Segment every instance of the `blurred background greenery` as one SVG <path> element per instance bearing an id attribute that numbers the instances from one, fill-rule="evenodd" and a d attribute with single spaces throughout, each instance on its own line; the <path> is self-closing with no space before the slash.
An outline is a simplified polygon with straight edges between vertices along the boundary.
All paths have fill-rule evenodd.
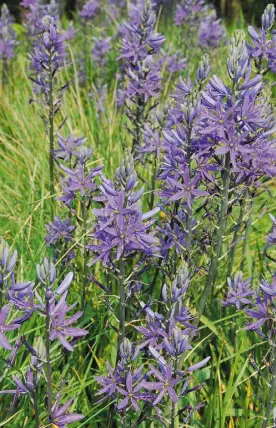
<path id="1" fill-rule="evenodd" d="M 215 5 L 219 15 L 224 18 L 225 18 L 228 23 L 232 22 L 233 20 L 243 22 L 244 20 L 252 23 L 256 22 L 260 22 L 260 18 L 262 14 L 264 9 L 272 0 L 212 0 L 212 3 Z M 17 20 L 20 21 L 20 0 L 6 0 L 5 2 L 8 6 L 10 11 L 15 15 Z M 78 1 L 79 0 L 57 0 L 58 4 L 61 1 L 64 3 L 64 8 L 69 18 L 72 17 L 72 14 L 76 8 Z M 163 0 L 164 4 L 164 8 L 168 11 L 173 10 L 176 3 L 180 3 L 180 0 Z"/>

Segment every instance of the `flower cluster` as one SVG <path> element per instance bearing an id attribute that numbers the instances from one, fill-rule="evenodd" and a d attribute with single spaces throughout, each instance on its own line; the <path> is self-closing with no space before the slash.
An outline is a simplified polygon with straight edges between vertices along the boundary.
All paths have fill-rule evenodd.
<path id="1" fill-rule="evenodd" d="M 134 191 L 137 184 L 137 178 L 133 166 L 133 159 L 127 158 L 127 163 L 117 170 L 115 183 L 102 176 L 101 193 L 101 198 L 105 207 L 98 209 L 94 209 L 93 212 L 97 217 L 97 223 L 91 237 L 98 242 L 89 245 L 89 249 L 99 255 L 93 261 L 93 263 L 101 259 L 107 265 L 112 259 L 117 260 L 130 254 L 138 251 L 145 255 L 154 255 L 158 250 L 158 242 L 154 235 L 150 229 L 155 220 L 149 220 L 157 213 L 158 208 L 143 214 L 141 205 L 139 202 L 143 194 L 143 188 Z M 111 256 L 115 250 L 114 257 Z"/>
<path id="2" fill-rule="evenodd" d="M 217 48 L 226 37 L 226 29 L 222 24 L 220 19 L 217 19 L 216 11 L 211 5 L 207 5 L 204 0 L 185 0 L 179 5 L 177 5 L 175 17 L 175 21 L 176 25 L 181 26 L 185 31 L 185 36 L 189 35 L 190 42 L 198 44 L 202 48 Z M 187 45 L 185 49 L 188 49 Z"/>
<path id="3" fill-rule="evenodd" d="M 203 47 L 216 48 L 220 45 L 222 41 L 226 39 L 226 31 L 225 27 L 221 23 L 221 19 L 217 19 L 216 11 L 214 10 L 204 18 L 201 22 L 199 29 L 199 45 Z"/>
<path id="4" fill-rule="evenodd" d="M 200 112 L 201 96 L 201 86 L 206 79 L 210 69 L 208 56 L 204 56 L 202 61 L 196 73 L 196 78 L 193 83 L 189 76 L 186 80 L 180 79 L 175 92 L 172 96 L 173 102 L 168 112 L 164 127 L 164 153 L 161 163 L 160 179 L 164 182 L 160 193 L 162 210 L 167 213 L 165 224 L 159 227 L 165 252 L 176 245 L 177 251 L 186 247 L 188 252 L 190 250 L 193 224 L 192 211 L 193 202 L 195 198 L 207 196 L 209 194 L 207 190 L 198 187 L 203 183 L 207 184 L 212 181 L 210 174 L 213 168 L 200 153 L 197 135 L 197 120 Z"/>
<path id="5" fill-rule="evenodd" d="M 50 93 L 50 87 L 53 77 L 55 77 L 64 64 L 65 50 L 66 49 L 64 36 L 57 28 L 54 19 L 50 16 L 46 16 L 42 19 L 43 31 L 43 35 L 36 39 L 34 45 L 34 49 L 30 56 L 31 62 L 31 68 L 34 72 L 33 81 L 42 88 L 46 95 Z"/>
<path id="6" fill-rule="evenodd" d="M 24 25 L 29 36 L 30 37 L 36 37 L 40 34 L 44 32 L 45 29 L 42 20 L 44 16 L 48 15 L 52 17 L 57 22 L 59 18 L 59 8 L 55 0 L 51 0 L 50 4 L 45 4 L 40 0 L 23 0 L 20 4 L 26 11 L 24 15 Z"/>
<path id="7" fill-rule="evenodd" d="M 248 28 L 249 35 L 251 39 L 251 44 L 248 43 L 247 46 L 249 54 L 254 60 L 259 73 L 266 73 L 270 69 L 274 72 L 276 72 L 276 40 L 275 35 L 273 31 L 271 31 L 275 21 L 275 7 L 273 4 L 269 4 L 266 8 L 262 16 L 262 29 L 257 31 L 254 27 L 250 26 Z"/>
<path id="8" fill-rule="evenodd" d="M 48 258 L 44 259 L 42 264 L 37 266 L 37 281 L 38 285 L 34 291 L 34 281 L 20 282 L 16 281 L 16 274 L 17 250 L 12 252 L 4 240 L 0 241 L 0 346 L 10 353 L 7 363 L 7 370 L 13 365 L 17 355 L 24 344 L 31 358 L 31 362 L 27 367 L 26 373 L 21 381 L 18 376 L 12 376 L 16 389 L 0 390 L 0 394 L 12 394 L 14 398 L 11 409 L 23 395 L 28 396 L 36 418 L 36 425 L 39 426 L 39 417 L 37 402 L 37 388 L 42 382 L 41 374 L 43 365 L 46 360 L 47 370 L 47 387 L 48 417 L 49 421 L 60 426 L 83 418 L 82 415 L 66 413 L 68 408 L 72 403 L 72 399 L 59 408 L 60 398 L 60 393 L 57 394 L 57 403 L 52 407 L 51 369 L 52 365 L 50 358 L 50 342 L 58 340 L 63 347 L 69 351 L 73 352 L 73 345 L 79 337 L 87 335 L 88 331 L 78 328 L 73 325 L 82 315 L 81 311 L 67 317 L 68 312 L 71 312 L 75 305 L 69 305 L 66 301 L 69 287 L 73 279 L 73 273 L 69 272 L 57 286 L 57 272 L 55 266 Z M 40 315 L 46 320 L 46 339 L 45 346 L 40 337 L 40 344 L 35 340 L 34 345 L 30 344 L 26 336 L 19 336 L 12 347 L 6 335 L 8 333 L 18 329 L 32 317 Z M 13 321 L 8 323 L 11 312 Z M 74 342 L 69 342 L 69 338 L 74 338 Z M 2 305 L 4 298 L 8 303 Z"/>
<path id="9" fill-rule="evenodd" d="M 182 4 L 177 5 L 175 16 L 175 21 L 176 25 L 181 25 L 185 23 L 188 23 L 191 27 L 195 25 L 199 20 L 201 16 L 201 12 L 202 13 L 205 11 L 206 7 L 204 6 L 205 2 L 204 0 L 185 0 L 180 3 Z"/>
<path id="10" fill-rule="evenodd" d="M 121 44 L 120 55 L 118 59 L 124 59 L 123 65 L 126 78 L 126 83 L 123 95 L 125 101 L 127 114 L 132 126 L 128 128 L 133 139 L 132 148 L 132 152 L 136 153 L 141 145 L 142 135 L 142 129 L 146 124 L 148 120 L 150 110 L 148 101 L 159 96 L 161 80 L 160 71 L 160 64 L 156 59 L 156 54 L 158 54 L 165 41 L 165 37 L 155 32 L 154 28 L 156 17 L 150 1 L 142 1 L 130 7 L 130 22 L 124 25 L 123 32 L 124 36 Z"/>
<path id="11" fill-rule="evenodd" d="M 90 0 L 86 2 L 81 10 L 80 9 L 79 16 L 87 22 L 94 18 L 97 14 L 100 6 L 100 4 L 99 0 Z"/>
<path id="12" fill-rule="evenodd" d="M 17 37 L 15 32 L 12 27 L 13 18 L 10 14 L 8 9 L 5 3 L 1 6 L 0 25 L 0 60 L 2 63 L 2 68 L 3 66 L 2 73 L 3 79 L 6 80 L 8 73 L 8 60 L 14 57 L 15 53 L 15 48 L 17 44 Z M 1 83 L 4 84 L 4 81 Z"/>
<path id="13" fill-rule="evenodd" d="M 142 311 L 146 316 L 146 326 L 137 326 L 136 331 L 142 336 L 135 346 L 126 338 L 120 347 L 120 358 L 114 370 L 107 361 L 108 375 L 95 378 L 102 388 L 97 395 L 104 395 L 100 401 L 111 398 L 116 400 L 116 407 L 119 411 L 123 411 L 123 417 L 127 418 L 127 413 L 132 409 L 137 412 L 138 418 L 142 414 L 146 419 L 153 408 L 154 413 L 159 420 L 164 422 L 164 415 L 162 409 L 162 404 L 169 399 L 173 406 L 177 404 L 180 397 L 184 397 L 190 392 L 199 389 L 202 385 L 191 386 L 191 373 L 207 364 L 209 357 L 183 370 L 183 355 L 192 348 L 188 340 L 197 333 L 197 329 L 192 323 L 192 317 L 187 306 L 183 305 L 189 282 L 189 275 L 186 267 L 184 267 L 173 282 L 169 293 L 167 285 L 162 286 L 162 303 L 163 313 L 156 312 L 150 304 L 141 303 Z M 137 368 L 139 364 L 138 359 L 144 352 L 149 352 L 153 359 L 147 370 L 142 364 Z M 177 413 L 171 412 L 171 423 L 173 423 Z M 184 421 L 188 420 L 189 414 Z M 141 410 L 141 403 L 144 408 Z"/>
<path id="14" fill-rule="evenodd" d="M 97 67 L 100 67 L 101 69 L 106 66 L 108 58 L 107 57 L 108 52 L 111 50 L 111 37 L 101 37 L 99 38 L 93 37 L 94 45 L 92 50 L 92 54 L 93 60 Z"/>

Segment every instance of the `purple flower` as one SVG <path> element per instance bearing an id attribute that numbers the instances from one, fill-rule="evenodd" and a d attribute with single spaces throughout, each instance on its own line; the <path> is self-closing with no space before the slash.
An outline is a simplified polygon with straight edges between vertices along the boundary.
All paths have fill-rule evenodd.
<path id="1" fill-rule="evenodd" d="M 74 337 L 81 337 L 87 335 L 88 331 L 80 328 L 72 327 L 70 326 L 73 324 L 82 316 L 83 312 L 78 312 L 66 319 L 66 315 L 72 308 L 65 303 L 66 294 L 61 297 L 61 298 L 58 304 L 51 303 L 50 312 L 51 322 L 50 331 L 50 335 L 49 337 L 51 341 L 58 339 L 62 345 L 68 350 L 72 352 L 74 347 L 68 342 L 69 341 L 65 338 L 69 336 Z"/>
<path id="2" fill-rule="evenodd" d="M 276 245 L 276 218 L 270 214 L 271 219 L 273 223 L 272 232 L 269 234 L 267 238 L 267 242 L 271 245 Z"/>
<path id="3" fill-rule="evenodd" d="M 37 36 L 44 31 L 44 27 L 42 21 L 43 17 L 48 14 L 48 5 L 42 4 L 41 0 L 24 0 L 20 3 L 23 8 L 27 9 L 24 15 L 24 26 L 29 36 L 34 37 L 32 36 Z"/>
<path id="4" fill-rule="evenodd" d="M 153 233 L 148 232 L 154 221 L 142 221 L 149 219 L 154 216 L 159 209 L 153 210 L 143 215 L 140 205 L 136 203 L 142 197 L 143 189 L 136 192 L 128 194 L 123 190 L 118 192 L 104 181 L 101 187 L 106 200 L 105 208 L 93 210 L 99 220 L 92 237 L 100 243 L 89 245 L 89 249 L 99 254 L 97 258 L 92 261 L 92 264 L 99 260 L 103 260 L 106 264 L 110 256 L 111 251 L 116 249 L 116 260 L 120 259 L 125 254 L 135 251 L 140 251 L 148 255 L 155 254 L 158 250 L 157 241 Z"/>
<path id="5" fill-rule="evenodd" d="M 60 392 L 59 394 L 58 392 L 56 401 L 53 407 L 51 417 L 51 421 L 53 425 L 58 427 L 59 428 L 65 428 L 67 425 L 78 421 L 84 419 L 84 416 L 80 414 L 73 413 L 69 413 L 67 412 L 68 408 L 72 405 L 73 401 L 73 399 L 68 400 L 65 404 L 61 405 L 60 404 Z"/>
<path id="6" fill-rule="evenodd" d="M 82 9 L 79 13 L 80 17 L 84 19 L 86 21 L 88 21 L 94 18 L 98 12 L 100 5 L 100 4 L 99 0 L 88 0 L 84 5 Z"/>
<path id="7" fill-rule="evenodd" d="M 61 220 L 61 218 L 57 216 L 52 223 L 49 224 L 45 226 L 47 231 L 47 235 L 45 237 L 45 241 L 47 245 L 52 245 L 56 244 L 58 240 L 71 241 L 72 239 L 72 234 L 73 232 L 76 228 L 76 226 L 72 225 L 70 220 L 69 219 Z"/>
<path id="8" fill-rule="evenodd" d="M 37 38 L 32 52 L 30 56 L 31 60 L 31 67 L 34 71 L 34 74 L 32 78 L 35 84 L 39 85 L 47 93 L 49 89 L 50 82 L 64 64 L 65 52 L 65 40 L 64 35 L 58 30 L 54 20 L 51 16 L 44 16 L 42 22 L 44 31 L 41 37 Z"/>
<path id="9" fill-rule="evenodd" d="M 205 2 L 203 1 L 205 0 L 182 0 L 181 4 L 176 6 L 175 20 L 175 24 L 177 25 L 181 25 L 187 22 L 189 22 L 190 26 L 197 21 L 199 13 L 203 7 Z"/>
<path id="10" fill-rule="evenodd" d="M 241 272 L 235 274 L 233 281 L 229 277 L 227 280 L 229 289 L 228 290 L 227 296 L 225 301 L 222 301 L 222 304 L 225 306 L 235 305 L 237 309 L 241 309 L 242 305 L 246 305 L 251 304 L 251 300 L 249 300 L 249 297 L 252 297 L 254 294 L 253 290 L 250 289 L 250 284 L 251 280 L 249 279 L 245 281 L 243 280 L 243 276 Z"/>
<path id="11" fill-rule="evenodd" d="M 80 193 L 81 197 L 87 196 L 91 196 L 93 192 L 95 192 L 98 188 L 94 181 L 94 178 L 99 175 L 101 170 L 103 169 L 103 164 L 91 169 L 86 173 L 86 167 L 84 163 L 80 162 L 74 171 L 64 166 L 62 166 L 63 171 L 66 173 L 68 178 L 66 182 L 64 182 L 63 189 L 70 194 L 70 193 L 75 194 L 78 192 Z M 82 160 L 86 161 L 85 159 Z"/>
<path id="12" fill-rule="evenodd" d="M 275 21 L 275 6 L 272 4 L 268 4 L 262 16 L 262 28 L 266 31 L 268 31 L 273 25 Z"/>
<path id="13" fill-rule="evenodd" d="M 50 259 L 45 257 L 42 264 L 41 265 L 37 265 L 36 270 L 38 279 L 42 284 L 47 285 L 49 281 L 50 285 L 51 285 L 55 282 L 56 278 L 56 270 L 55 265 L 49 260 Z"/>
<path id="14" fill-rule="evenodd" d="M 182 57 L 182 52 L 179 51 L 173 54 L 169 55 L 168 55 L 164 57 L 164 61 L 166 66 L 166 68 L 169 73 L 173 73 L 184 70 L 187 66 L 187 59 Z"/>
<path id="15" fill-rule="evenodd" d="M 245 313 L 250 317 L 252 318 L 256 318 L 257 320 L 252 323 L 247 325 L 245 328 L 247 330 L 253 330 L 258 332 L 260 328 L 266 321 L 270 319 L 270 316 L 268 307 L 267 303 L 269 303 L 265 300 L 258 302 L 254 308 L 252 309 L 245 309 Z"/>
<path id="16" fill-rule="evenodd" d="M 13 29 L 12 26 L 14 19 L 10 14 L 8 8 L 4 2 L 0 11 L 1 12 L 0 17 L 0 63 L 2 62 L 1 70 L 2 80 L 2 86 L 6 85 L 9 75 L 9 61 L 14 57 L 15 53 L 15 48 L 17 44 L 17 37 L 16 33 Z"/>
<path id="17" fill-rule="evenodd" d="M 191 181 L 188 168 L 185 168 L 183 174 L 181 175 L 182 183 L 172 178 L 168 178 L 167 181 L 169 186 L 167 190 L 162 193 L 163 196 L 169 196 L 168 201 L 169 202 L 185 199 L 189 208 L 193 207 L 192 206 L 192 196 L 198 197 L 207 196 L 209 193 L 206 191 L 197 189 L 196 187 L 199 180 L 199 176 L 197 174 Z"/>
<path id="18" fill-rule="evenodd" d="M 117 391 L 125 397 L 121 402 L 117 405 L 117 409 L 120 410 L 124 409 L 130 405 L 132 407 L 138 412 L 140 411 L 137 401 L 140 400 L 147 400 L 148 397 L 147 394 L 138 392 L 145 386 L 143 382 L 139 383 L 139 382 L 135 385 L 133 385 L 134 381 L 133 377 L 130 372 L 128 372 L 126 378 L 125 389 L 122 388 L 118 386 Z"/>
<path id="19" fill-rule="evenodd" d="M 86 139 L 81 137 L 77 138 L 76 138 L 74 133 L 73 133 L 68 136 L 70 137 L 64 138 L 60 133 L 59 135 L 58 133 L 57 144 L 59 148 L 56 150 L 54 150 L 55 157 L 63 159 L 65 161 L 71 160 L 73 156 L 78 156 L 79 154 L 78 148 L 84 144 L 86 140 Z"/>
<path id="20" fill-rule="evenodd" d="M 275 273 L 272 280 L 272 283 L 270 284 L 266 281 L 265 280 L 261 281 L 260 286 L 261 289 L 264 294 L 271 297 L 272 298 L 276 297 L 276 273 Z"/>
<path id="21" fill-rule="evenodd" d="M 165 37 L 155 32 L 156 15 L 152 8 L 151 2 L 143 2 L 138 3 L 130 8 L 130 22 L 125 23 L 122 31 L 123 35 L 123 39 L 120 48 L 120 55 L 118 59 L 123 59 L 123 70 L 127 78 L 124 92 L 118 91 L 121 94 L 119 102 L 124 101 L 127 109 L 127 116 L 131 124 L 128 129 L 131 134 L 133 139 L 132 152 L 136 154 L 140 149 L 142 145 L 142 129 L 147 126 L 150 113 L 153 114 L 153 109 L 156 105 L 149 107 L 148 102 L 150 99 L 159 95 L 161 87 L 161 79 L 160 70 L 162 64 L 156 59 L 156 55 L 160 50 L 165 41 Z"/>
<path id="22" fill-rule="evenodd" d="M 99 38 L 93 37 L 94 45 L 92 52 L 93 60 L 97 66 L 101 67 L 105 67 L 107 63 L 108 58 L 107 55 L 108 53 L 111 49 L 111 37 L 104 38 L 104 37 Z"/>
<path id="23" fill-rule="evenodd" d="M 14 404 L 16 402 L 17 398 L 21 395 L 29 395 L 33 393 L 35 387 L 34 382 L 34 378 L 32 369 L 29 367 L 26 374 L 26 378 L 24 378 L 24 384 L 17 376 L 13 376 L 13 381 L 16 387 L 16 389 L 15 389 L 0 391 L 0 394 L 11 394 L 15 396 L 14 400 Z"/>
<path id="24" fill-rule="evenodd" d="M 10 309 L 10 305 L 5 305 L 0 310 L 0 347 L 2 347 L 8 350 L 12 349 L 7 338 L 5 337 L 4 333 L 15 330 L 20 327 L 20 325 L 15 323 L 7 324 L 6 325 L 6 321 L 8 317 Z"/>
<path id="25" fill-rule="evenodd" d="M 8 279 L 13 277 L 14 276 L 13 272 L 16 265 L 18 254 L 16 250 L 11 253 L 9 246 L 0 236 L 0 282 L 1 286 L 2 284 L 6 286 L 7 284 Z"/>
<path id="26" fill-rule="evenodd" d="M 275 21 L 275 7 L 273 4 L 269 4 L 266 8 L 262 16 L 262 30 L 257 31 L 251 26 L 248 27 L 248 31 L 251 39 L 251 44 L 247 44 L 248 51 L 249 55 L 255 59 L 257 67 L 260 73 L 264 71 L 267 72 L 270 68 L 274 73 L 276 69 L 275 65 L 276 55 L 276 41 L 274 31 L 271 32 L 271 28 L 272 28 Z"/>
<path id="27" fill-rule="evenodd" d="M 153 391 L 160 391 L 153 403 L 153 406 L 157 405 L 161 401 L 165 394 L 168 394 L 173 403 L 178 403 L 178 398 L 177 394 L 174 388 L 182 379 L 181 375 L 180 377 L 173 378 L 173 374 L 172 363 L 171 363 L 165 367 L 160 364 L 160 372 L 154 366 L 150 365 L 150 370 L 149 374 L 155 377 L 157 381 L 155 382 L 141 382 L 142 386 L 146 389 Z"/>
<path id="28" fill-rule="evenodd" d="M 112 368 L 109 362 L 107 361 L 106 363 L 108 371 L 109 376 L 98 376 L 94 379 L 101 385 L 102 389 L 96 394 L 99 395 L 104 395 L 103 399 L 99 400 L 101 401 L 106 399 L 112 396 L 116 393 L 118 385 L 122 383 L 123 380 L 118 369 L 117 368 L 113 369 Z"/>
<path id="29" fill-rule="evenodd" d="M 226 38 L 226 31 L 225 27 L 221 23 L 221 19 L 217 19 L 216 11 L 212 11 L 210 15 L 209 15 L 204 19 L 202 21 L 199 28 L 199 45 L 205 47 L 215 48 L 219 46 L 222 41 Z"/>

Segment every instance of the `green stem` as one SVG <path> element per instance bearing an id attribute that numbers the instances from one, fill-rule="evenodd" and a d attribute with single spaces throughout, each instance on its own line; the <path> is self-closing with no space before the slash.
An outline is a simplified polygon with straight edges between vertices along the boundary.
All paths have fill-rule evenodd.
<path id="1" fill-rule="evenodd" d="M 85 20 L 84 25 L 84 85 L 86 88 L 87 82 L 87 74 L 88 56 L 88 46 L 87 29 L 87 24 Z"/>
<path id="2" fill-rule="evenodd" d="M 3 300 L 3 285 L 4 285 L 2 280 L 0 280 L 0 309 L 2 308 Z"/>
<path id="3" fill-rule="evenodd" d="M 33 403 L 35 418 L 35 424 L 36 428 L 39 428 L 40 426 L 39 413 L 38 404 L 37 387 L 37 372 L 35 367 L 34 372 L 34 384 L 33 399 Z"/>
<path id="4" fill-rule="evenodd" d="M 245 234 L 243 242 L 242 259 L 240 266 L 240 270 L 243 271 L 244 267 L 247 245 L 250 227 L 251 227 L 252 219 L 253 206 L 254 194 L 249 205 L 248 220 L 247 218 L 245 229 Z"/>
<path id="5" fill-rule="evenodd" d="M 178 408 L 178 404 L 176 404 L 172 402 L 171 415 L 171 417 L 170 428 L 178 428 L 179 426 Z M 180 358 L 176 358 L 174 362 L 174 371 L 176 374 L 179 364 L 180 366 Z"/>
<path id="6" fill-rule="evenodd" d="M 49 339 L 50 331 L 50 300 L 47 296 L 47 291 L 46 294 L 46 368 L 47 390 L 47 401 L 48 419 L 50 424 L 51 419 L 52 405 L 52 372 L 50 356 L 50 337 Z"/>
<path id="7" fill-rule="evenodd" d="M 261 428 L 267 428 L 269 425 L 269 420 L 273 406 L 273 401 L 275 401 L 276 389 L 276 349 L 275 344 L 272 345 L 271 358 L 272 368 L 270 386 L 270 390 L 266 408 L 265 417 L 263 421 L 262 426 Z"/>
<path id="8" fill-rule="evenodd" d="M 125 311 L 126 307 L 125 292 L 125 288 L 124 279 L 125 271 L 124 262 L 121 258 L 120 263 L 119 286 L 120 286 L 120 303 L 119 308 L 120 312 L 119 317 L 119 333 L 118 350 L 118 354 L 119 356 L 119 352 L 120 346 L 123 342 L 125 338 Z"/>
<path id="9" fill-rule="evenodd" d="M 137 148 L 141 146 L 141 128 L 144 118 L 144 113 L 145 105 L 144 101 L 140 95 L 137 100 L 136 112 L 135 116 L 135 135 L 132 142 L 132 154 L 134 154 Z"/>
<path id="10" fill-rule="evenodd" d="M 211 260 L 207 277 L 206 284 L 201 297 L 199 301 L 198 312 L 198 320 L 203 313 L 209 296 L 211 292 L 215 282 L 216 278 L 219 259 L 221 254 L 223 239 L 225 232 L 227 220 L 228 203 L 229 199 L 230 177 L 230 156 L 228 152 L 225 157 L 225 163 L 224 167 L 222 180 L 223 184 L 221 205 L 220 212 L 218 228 L 215 235 L 214 244 L 214 252 Z"/>
<path id="11" fill-rule="evenodd" d="M 234 259 L 237 245 L 237 241 L 241 228 L 244 215 L 245 207 L 245 198 L 241 200 L 240 211 L 237 223 L 233 237 L 231 249 L 229 255 L 228 262 L 228 266 L 226 279 L 230 277 L 231 277 Z"/>
<path id="12" fill-rule="evenodd" d="M 186 257 L 186 261 L 189 262 L 191 258 L 191 254 L 192 242 L 192 217 L 193 219 L 192 210 L 192 206 L 191 208 L 187 206 L 187 225 L 186 229 L 187 233 Z M 189 171 L 190 177 L 191 175 L 191 143 L 192 129 L 192 125 L 190 125 L 189 128 L 188 132 L 187 145 L 187 164 Z"/>
<path id="13" fill-rule="evenodd" d="M 149 203 L 150 210 L 152 210 L 154 205 L 154 202 L 155 194 L 154 194 L 156 186 L 157 172 L 157 150 L 156 150 L 154 159 L 154 163 L 152 179 L 151 194 L 150 205 Z"/>
<path id="14" fill-rule="evenodd" d="M 2 88 L 4 88 L 7 82 L 7 60 L 4 58 L 2 62 L 3 63 L 2 66 Z"/>
<path id="15" fill-rule="evenodd" d="M 49 104 L 49 114 L 48 118 L 49 122 L 49 136 L 48 134 L 49 142 L 49 171 L 50 185 L 51 207 L 52 221 L 54 218 L 54 196 L 55 192 L 54 187 L 54 156 L 53 152 L 54 148 L 54 83 L 52 73 L 53 75 L 52 62 L 51 58 L 49 66 L 49 100 L 48 98 Z"/>
<path id="16" fill-rule="evenodd" d="M 82 307 L 84 310 L 86 299 L 87 277 L 88 276 L 87 255 L 86 243 L 87 227 L 87 221 L 86 204 L 84 198 L 81 202 L 81 206 L 83 225 L 83 279 L 82 300 Z"/>

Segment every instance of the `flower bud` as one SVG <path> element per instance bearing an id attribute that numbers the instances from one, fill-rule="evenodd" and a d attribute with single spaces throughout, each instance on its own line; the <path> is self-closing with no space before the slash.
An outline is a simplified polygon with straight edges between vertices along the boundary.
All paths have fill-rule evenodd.
<path id="1" fill-rule="evenodd" d="M 267 31 L 268 30 L 273 26 L 275 19 L 275 6 L 272 4 L 268 4 L 262 16 L 262 26 L 263 30 Z"/>
<path id="2" fill-rule="evenodd" d="M 122 358 L 122 359 L 127 360 L 131 358 L 132 354 L 132 345 L 130 341 L 126 338 L 125 338 L 123 342 L 120 346 L 120 354 Z"/>
<path id="3" fill-rule="evenodd" d="M 203 83 L 207 78 L 210 71 L 209 55 L 207 54 L 205 54 L 202 59 L 196 72 L 196 80 L 199 85 Z"/>
<path id="4" fill-rule="evenodd" d="M 46 301 L 48 301 L 48 302 L 52 299 L 54 294 L 53 293 L 52 289 L 50 288 L 49 287 L 46 291 L 45 296 Z"/>

